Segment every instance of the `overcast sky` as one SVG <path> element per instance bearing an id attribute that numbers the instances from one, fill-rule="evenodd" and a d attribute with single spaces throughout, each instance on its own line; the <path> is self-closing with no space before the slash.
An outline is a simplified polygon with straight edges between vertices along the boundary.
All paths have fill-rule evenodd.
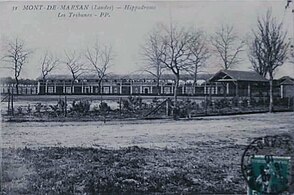
<path id="1" fill-rule="evenodd" d="M 274 16 L 284 22 L 284 27 L 287 28 L 289 37 L 293 36 L 293 17 L 289 9 L 285 11 L 286 0 L 273 1 L 259 0 L 231 0 L 223 1 L 219 0 L 211 1 L 199 1 L 145 2 L 141 1 L 131 2 L 55 2 L 0 2 L 0 39 L 1 55 L 5 54 L 5 45 L 8 40 L 18 38 L 24 40 L 26 47 L 34 51 L 22 72 L 21 77 L 26 78 L 37 78 L 40 74 L 40 59 L 43 53 L 47 50 L 57 55 L 61 58 L 64 56 L 64 50 L 74 50 L 81 52 L 92 44 L 97 40 L 106 44 L 111 44 L 115 53 L 115 59 L 111 68 L 111 72 L 116 73 L 131 73 L 139 70 L 143 65 L 140 54 L 140 45 L 144 44 L 144 37 L 159 23 L 169 24 L 171 21 L 180 26 L 199 28 L 210 34 L 214 32 L 216 28 L 222 24 L 228 24 L 233 25 L 239 36 L 245 38 L 256 23 L 257 16 L 264 15 L 267 9 L 271 8 Z M 60 8 L 61 5 L 77 5 L 106 5 L 115 7 L 129 5 L 136 5 L 155 6 L 155 10 L 143 11 L 138 11 L 118 10 L 110 11 L 111 16 L 106 18 L 95 17 L 81 18 L 57 18 L 58 12 L 67 14 L 71 11 L 64 11 L 60 10 L 50 11 L 44 9 L 27 11 L 23 10 L 23 5 L 56 5 Z M 292 64 L 286 64 L 278 70 L 277 76 L 287 75 L 294 76 L 294 69 Z M 250 67 L 250 63 L 248 62 L 246 52 L 242 54 L 244 61 L 234 69 L 246 70 Z M 220 68 L 218 61 L 210 61 L 205 71 L 212 73 Z M 59 69 L 53 72 L 59 74 L 68 74 L 67 70 L 62 63 Z M 1 68 L 1 77 L 14 74 L 6 69 Z M 99 11 L 88 10 L 79 12 L 83 13 L 96 13 L 100 14 Z M 13 6 L 19 7 L 16 11 L 12 11 Z M 1 67 L 8 66 L 1 61 Z"/>

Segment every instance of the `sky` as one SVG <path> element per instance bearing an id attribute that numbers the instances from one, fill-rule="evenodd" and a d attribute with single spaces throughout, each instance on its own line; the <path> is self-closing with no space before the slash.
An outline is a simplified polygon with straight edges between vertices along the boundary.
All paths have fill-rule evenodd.
<path id="1" fill-rule="evenodd" d="M 200 29 L 210 35 L 222 24 L 233 25 L 236 32 L 240 38 L 245 38 L 250 35 L 251 29 L 255 27 L 256 23 L 257 17 L 265 14 L 267 9 L 272 9 L 273 15 L 284 23 L 284 28 L 287 29 L 289 38 L 293 38 L 293 15 L 289 9 L 285 10 L 286 0 L 273 1 L 263 0 L 217 0 L 211 1 L 204 0 L 200 1 L 118 1 L 71 1 L 63 2 L 49 1 L 19 2 L 15 1 L 7 2 L 0 2 L 0 56 L 5 55 L 8 42 L 17 38 L 23 40 L 25 46 L 33 52 L 24 67 L 20 77 L 34 79 L 41 75 L 41 58 L 47 50 L 62 60 L 66 51 L 70 52 L 75 51 L 82 55 L 86 48 L 91 47 L 97 41 L 107 45 L 111 45 L 114 53 L 114 59 L 109 71 L 118 74 L 127 74 L 134 73 L 140 70 L 144 67 L 144 62 L 140 50 L 148 33 L 155 29 L 157 24 L 170 24 L 171 22 L 181 27 Z M 102 10 L 61 10 L 62 5 L 75 5 L 104 6 L 113 7 L 113 11 L 103 11 L 103 13 L 108 13 L 110 17 L 99 17 Z M 287 75 L 294 77 L 294 69 L 292 63 L 286 63 L 276 72 L 276 77 Z M 205 72 L 213 73 L 221 68 L 218 59 L 212 58 L 203 70 Z M 249 70 L 251 65 L 247 58 L 246 50 L 241 56 L 243 61 L 233 69 L 245 70 Z M 9 76 L 14 76 L 10 69 L 5 68 L 10 65 L 2 61 L 0 63 L 0 77 Z M 54 70 L 51 74 L 69 74 L 65 64 L 59 64 L 59 68 Z M 129 5 L 151 7 L 153 9 L 132 11 L 124 8 Z M 68 17 L 70 12 L 97 15 L 92 17 Z M 47 10 L 48 5 L 52 6 L 56 5 L 57 10 Z M 30 10 L 23 10 L 26 8 L 38 8 L 43 6 L 40 10 L 36 9 Z M 57 17 L 63 14 L 67 17 Z M 14 11 L 13 7 L 18 7 Z"/>

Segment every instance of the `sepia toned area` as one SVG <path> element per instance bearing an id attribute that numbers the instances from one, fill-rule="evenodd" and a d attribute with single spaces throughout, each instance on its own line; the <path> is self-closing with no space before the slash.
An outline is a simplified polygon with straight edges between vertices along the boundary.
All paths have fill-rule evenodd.
<path id="1" fill-rule="evenodd" d="M 4 194 L 251 194 L 242 165 L 245 150 L 251 149 L 259 155 L 283 155 L 284 159 L 291 159 L 289 172 L 285 173 L 289 180 L 284 180 L 283 186 L 289 186 L 283 194 L 294 194 L 294 141 L 287 142 L 289 150 L 282 154 L 277 148 L 265 149 L 258 145 L 249 147 L 256 138 L 279 135 L 294 137 L 294 49 L 294 1 L 279 1 L 205 1 L 103 2 L 96 1 L 84 2 L 0 2 L 0 60 L 1 128 L 1 182 L 0 191 Z M 269 188 L 267 177 L 261 179 L 260 189 L 275 193 Z M 258 148 L 270 153 L 257 153 Z M 263 169 L 256 173 L 265 173 Z"/>

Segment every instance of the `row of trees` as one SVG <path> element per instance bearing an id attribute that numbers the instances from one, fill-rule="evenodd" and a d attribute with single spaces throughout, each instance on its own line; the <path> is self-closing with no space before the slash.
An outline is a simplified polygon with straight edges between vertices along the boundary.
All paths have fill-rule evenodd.
<path id="1" fill-rule="evenodd" d="M 155 76 L 159 82 L 164 70 L 174 73 L 175 79 L 174 99 L 176 107 L 177 101 L 177 90 L 181 73 L 188 72 L 194 76 L 194 85 L 196 84 L 198 71 L 205 65 L 209 57 L 213 54 L 219 58 L 222 63 L 223 69 L 229 69 L 241 62 L 240 54 L 247 44 L 249 49 L 248 56 L 252 64 L 252 68 L 262 76 L 269 78 L 270 84 L 270 101 L 269 110 L 272 111 L 273 105 L 273 77 L 274 73 L 278 67 L 284 64 L 288 57 L 289 42 L 286 41 L 286 32 L 283 31 L 282 24 L 278 22 L 276 18 L 272 16 L 271 11 L 268 11 L 265 16 L 257 18 L 257 27 L 252 30 L 252 37 L 246 41 L 239 39 L 232 26 L 224 25 L 209 38 L 200 30 L 195 30 L 180 28 L 171 24 L 170 26 L 161 25 L 150 33 L 143 48 L 143 54 L 148 64 L 147 70 Z"/>
<path id="2" fill-rule="evenodd" d="M 250 40 L 245 41 L 240 39 L 234 30 L 233 26 L 223 25 L 209 38 L 203 31 L 196 29 L 189 29 L 171 24 L 169 26 L 165 25 L 160 25 L 148 35 L 142 48 L 142 55 L 148 64 L 146 71 L 156 76 L 158 89 L 160 80 L 163 72 L 171 72 L 175 77 L 174 100 L 175 108 L 177 105 L 177 90 L 179 85 L 180 75 L 184 72 L 191 74 L 194 78 L 194 86 L 196 85 L 197 77 L 199 70 L 206 64 L 208 59 L 213 55 L 219 58 L 224 69 L 230 69 L 241 61 L 240 54 L 244 49 L 247 43 L 248 49 L 248 57 L 252 64 L 252 68 L 261 75 L 270 79 L 270 112 L 272 109 L 273 100 L 272 93 L 272 84 L 274 72 L 280 66 L 287 60 L 289 44 L 286 40 L 286 33 L 282 28 L 282 23 L 280 23 L 271 14 L 269 10 L 266 15 L 257 19 L 257 24 L 256 28 L 252 29 L 252 36 Z M 108 45 L 104 45 L 97 42 L 91 47 L 86 49 L 84 53 L 78 53 L 74 51 L 65 51 L 63 59 L 60 59 L 48 52 L 44 54 L 41 60 L 41 71 L 44 82 L 50 72 L 62 64 L 67 67 L 72 77 L 72 88 L 76 81 L 83 72 L 91 72 L 97 74 L 99 89 L 102 81 L 105 77 L 109 67 L 112 63 L 113 59 L 113 54 L 112 47 Z M 16 90 L 18 94 L 19 77 L 24 64 L 28 62 L 28 58 L 33 52 L 25 48 L 24 43 L 18 39 L 9 43 L 6 54 L 2 59 L 10 64 L 13 71 L 16 84 Z"/>
<path id="3" fill-rule="evenodd" d="M 71 85 L 73 89 L 74 82 L 80 77 L 80 75 L 86 72 L 96 73 L 100 91 L 101 82 L 105 77 L 108 69 L 112 63 L 113 59 L 113 52 L 111 46 L 102 44 L 97 41 L 91 48 L 87 48 L 84 53 L 78 53 L 75 51 L 64 51 L 64 57 L 65 58 L 61 59 L 46 51 L 40 60 L 42 81 L 46 81 L 48 76 L 53 70 L 62 65 L 65 65 L 69 71 L 72 77 L 72 81 Z M 9 42 L 6 53 L 2 59 L 4 61 L 10 65 L 9 68 L 13 70 L 15 82 L 16 82 L 16 93 L 19 94 L 19 80 L 22 70 L 24 66 L 28 61 L 29 57 L 33 54 L 33 51 L 26 48 L 23 41 L 16 39 L 13 41 Z M 84 58 L 85 60 L 81 59 Z"/>

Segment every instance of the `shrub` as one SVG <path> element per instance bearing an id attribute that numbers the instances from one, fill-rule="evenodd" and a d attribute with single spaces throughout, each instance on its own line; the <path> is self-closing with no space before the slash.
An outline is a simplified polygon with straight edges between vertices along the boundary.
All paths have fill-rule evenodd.
<path id="1" fill-rule="evenodd" d="M 122 102 L 122 108 L 125 110 L 131 110 L 131 108 L 130 104 L 128 100 L 123 99 Z"/>
<path id="2" fill-rule="evenodd" d="M 27 109 L 27 114 L 31 114 L 32 110 L 31 106 L 29 105 L 31 104 L 28 104 Z"/>
<path id="3" fill-rule="evenodd" d="M 241 104 L 241 106 L 246 107 L 248 107 L 248 99 L 242 99 Z"/>
<path id="4" fill-rule="evenodd" d="M 106 112 L 111 110 L 110 106 L 107 106 L 109 105 L 105 102 L 101 102 L 99 106 L 99 110 L 103 112 Z"/>
<path id="5" fill-rule="evenodd" d="M 57 104 L 55 105 L 50 105 L 50 107 L 56 116 L 59 116 L 61 114 L 65 114 L 67 110 L 66 107 L 67 109 L 67 105 L 65 101 L 61 99 L 59 99 Z"/>
<path id="6" fill-rule="evenodd" d="M 123 109 L 130 111 L 134 111 L 138 109 L 142 108 L 142 99 L 141 97 L 137 97 L 129 96 L 128 99 L 126 99 L 122 100 L 122 103 Z"/>
<path id="7" fill-rule="evenodd" d="M 159 98 L 155 97 L 152 99 L 152 103 L 157 104 L 159 102 Z"/>
<path id="8" fill-rule="evenodd" d="M 215 107 L 218 109 L 226 108 L 230 107 L 230 101 L 226 98 L 222 98 L 224 99 L 216 100 L 215 103 Z"/>
<path id="9" fill-rule="evenodd" d="M 288 98 L 275 98 L 274 100 L 274 104 L 278 106 L 288 106 L 288 100 L 289 102 Z"/>
<path id="10" fill-rule="evenodd" d="M 41 103 L 37 103 L 35 106 L 35 112 L 37 113 L 41 113 L 42 104 Z"/>
<path id="11" fill-rule="evenodd" d="M 231 101 L 232 101 L 232 105 L 236 107 L 239 106 L 239 98 L 235 97 L 233 97 Z"/>
<path id="12" fill-rule="evenodd" d="M 20 106 L 18 106 L 17 109 L 17 113 L 18 115 L 22 115 L 23 113 L 23 108 Z"/>
<path id="13" fill-rule="evenodd" d="M 251 97 L 250 100 L 250 105 L 253 106 L 257 106 L 257 102 L 256 99 Z"/>
<path id="14" fill-rule="evenodd" d="M 78 114 L 85 115 L 89 112 L 91 103 L 87 100 L 81 100 L 79 101 L 74 101 L 72 102 L 72 106 L 70 110 L 70 112 Z"/>

